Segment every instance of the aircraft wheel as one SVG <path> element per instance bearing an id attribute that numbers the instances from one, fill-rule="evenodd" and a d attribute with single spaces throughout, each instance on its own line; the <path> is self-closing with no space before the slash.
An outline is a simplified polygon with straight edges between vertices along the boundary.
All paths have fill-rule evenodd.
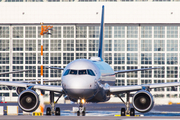
<path id="1" fill-rule="evenodd" d="M 82 116 L 85 116 L 85 111 L 82 111 Z"/>
<path id="2" fill-rule="evenodd" d="M 131 108 L 130 111 L 130 116 L 135 116 L 135 112 L 134 108 Z"/>
<path id="3" fill-rule="evenodd" d="M 121 108 L 121 116 L 125 116 L 125 108 Z"/>
<path id="4" fill-rule="evenodd" d="M 46 115 L 51 115 L 51 108 L 49 107 L 47 107 L 46 111 Z"/>
<path id="5" fill-rule="evenodd" d="M 80 111 L 77 111 L 77 116 L 80 116 Z"/>
<path id="6" fill-rule="evenodd" d="M 56 107 L 55 114 L 56 115 L 60 116 L 60 108 L 58 107 Z"/>

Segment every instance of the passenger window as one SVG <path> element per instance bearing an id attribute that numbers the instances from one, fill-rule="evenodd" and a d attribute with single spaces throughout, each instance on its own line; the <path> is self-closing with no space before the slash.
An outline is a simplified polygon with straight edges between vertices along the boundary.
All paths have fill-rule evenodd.
<path id="1" fill-rule="evenodd" d="M 70 70 L 68 69 L 67 69 L 64 74 L 63 76 L 69 75 L 68 74 Z"/>
<path id="2" fill-rule="evenodd" d="M 87 74 L 87 71 L 85 70 L 79 70 L 79 75 Z"/>
<path id="3" fill-rule="evenodd" d="M 71 69 L 70 74 L 77 75 L 77 70 L 72 70 Z"/>
<path id="4" fill-rule="evenodd" d="M 87 69 L 88 75 L 95 76 L 94 72 L 92 70 L 88 69 L 88 71 Z"/>

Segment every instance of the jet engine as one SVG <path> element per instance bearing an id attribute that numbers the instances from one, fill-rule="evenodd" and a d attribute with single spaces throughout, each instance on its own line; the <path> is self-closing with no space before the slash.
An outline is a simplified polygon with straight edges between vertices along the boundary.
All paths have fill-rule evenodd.
<path id="1" fill-rule="evenodd" d="M 141 90 L 136 93 L 135 94 L 132 99 L 133 105 L 136 110 L 142 113 L 150 111 L 154 105 L 154 102 L 153 97 L 151 93 L 145 90 Z"/>
<path id="2" fill-rule="evenodd" d="M 16 90 L 16 92 L 18 95 L 23 91 L 27 89 L 24 87 L 17 87 Z"/>
<path id="3" fill-rule="evenodd" d="M 25 90 L 19 94 L 18 101 L 19 107 L 24 111 L 28 112 L 32 112 L 36 110 L 38 108 L 39 104 L 39 97 L 37 93 L 33 90 L 29 89 L 28 89 L 26 90 Z"/>

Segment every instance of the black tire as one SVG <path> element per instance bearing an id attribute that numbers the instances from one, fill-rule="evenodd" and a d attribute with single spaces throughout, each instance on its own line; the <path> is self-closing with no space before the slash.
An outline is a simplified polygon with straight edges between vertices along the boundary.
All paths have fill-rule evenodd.
<path id="1" fill-rule="evenodd" d="M 82 114 L 82 116 L 85 116 L 85 111 L 83 111 Z"/>
<path id="2" fill-rule="evenodd" d="M 136 109 L 132 108 L 130 110 L 130 116 L 135 116 L 135 110 Z"/>
<path id="3" fill-rule="evenodd" d="M 46 115 L 51 115 L 51 108 L 49 107 L 47 107 L 46 111 Z"/>
<path id="4" fill-rule="evenodd" d="M 60 108 L 58 107 L 56 107 L 55 111 L 55 115 L 60 116 Z"/>
<path id="5" fill-rule="evenodd" d="M 121 108 L 121 116 L 125 116 L 125 108 Z"/>
<path id="6" fill-rule="evenodd" d="M 77 111 L 77 116 L 80 116 L 80 111 Z"/>

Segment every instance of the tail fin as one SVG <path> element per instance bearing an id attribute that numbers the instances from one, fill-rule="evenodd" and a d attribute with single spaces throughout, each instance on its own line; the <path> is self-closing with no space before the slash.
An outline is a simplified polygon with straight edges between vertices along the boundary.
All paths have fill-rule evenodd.
<path id="1" fill-rule="evenodd" d="M 102 58 L 101 59 L 101 61 L 103 61 L 104 53 L 103 45 L 104 37 L 104 4 L 102 7 L 102 13 L 101 20 L 100 33 L 99 44 L 98 57 Z"/>

